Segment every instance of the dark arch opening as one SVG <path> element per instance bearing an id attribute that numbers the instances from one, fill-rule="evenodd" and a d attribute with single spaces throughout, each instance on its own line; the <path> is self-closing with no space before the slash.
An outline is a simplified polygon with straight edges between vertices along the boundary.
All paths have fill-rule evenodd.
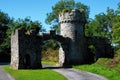
<path id="1" fill-rule="evenodd" d="M 89 62 L 87 63 L 91 63 L 90 64 L 95 62 L 96 60 L 96 56 L 95 52 L 96 54 L 96 49 L 94 45 L 89 45 L 88 48 L 89 56 L 89 60 L 88 58 Z"/>
<path id="2" fill-rule="evenodd" d="M 60 44 L 58 45 L 60 48 L 61 49 L 58 48 L 59 52 L 56 53 L 58 53 L 58 57 L 59 57 L 57 66 L 60 67 L 61 67 L 65 66 L 66 68 L 66 66 L 69 62 L 68 53 L 69 55 L 69 43 L 70 39 L 66 37 L 61 37 L 63 36 L 53 34 L 53 32 L 50 32 L 50 34 L 43 34 L 41 42 L 41 48 L 40 46 L 42 52 L 42 47 L 46 42 L 47 41 L 51 39 L 52 39 L 58 43 L 56 44 Z M 51 46 L 52 45 L 48 46 L 51 47 Z M 41 58 L 42 59 L 42 55 Z M 42 60 L 40 61 L 42 62 Z M 54 50 L 54 49 L 53 48 L 53 50 Z M 51 53 L 51 52 L 50 51 L 50 53 Z"/>
<path id="3" fill-rule="evenodd" d="M 41 51 L 42 55 L 41 53 L 41 59 L 42 65 L 44 64 L 52 64 L 52 66 L 50 65 L 49 67 L 57 66 L 55 65 L 58 64 L 59 60 L 59 51 L 60 45 L 61 43 L 54 39 L 46 39 L 48 40 L 44 40 L 42 46 L 42 53 Z M 47 62 L 48 63 L 46 63 L 46 62 Z M 43 66 L 43 67 L 44 67 L 45 66 Z"/>
<path id="4" fill-rule="evenodd" d="M 28 54 L 27 53 L 24 57 L 24 63 L 25 67 L 24 65 L 25 69 L 29 69 L 30 67 L 31 62 L 30 59 L 30 55 Z"/>

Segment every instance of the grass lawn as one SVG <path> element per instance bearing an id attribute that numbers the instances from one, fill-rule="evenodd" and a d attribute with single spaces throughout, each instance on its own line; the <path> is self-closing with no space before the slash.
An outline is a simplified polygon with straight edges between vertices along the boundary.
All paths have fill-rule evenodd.
<path id="1" fill-rule="evenodd" d="M 44 69 L 32 70 L 13 70 L 8 67 L 10 66 L 4 66 L 2 67 L 16 79 L 14 80 L 67 80 L 65 77 L 58 73 L 48 69 Z"/>
<path id="2" fill-rule="evenodd" d="M 116 71 L 115 70 L 106 68 L 107 67 L 100 66 L 96 64 L 91 64 L 93 65 L 87 65 L 73 66 L 73 68 L 74 68 L 85 71 L 87 71 L 97 74 L 101 75 L 109 79 L 110 80 L 120 80 L 120 73 L 119 73 Z"/>
<path id="3" fill-rule="evenodd" d="M 54 65 L 58 62 L 54 62 L 48 61 L 50 62 L 46 61 L 42 61 L 42 64 L 53 65 Z"/>
<path id="4" fill-rule="evenodd" d="M 67 80 L 65 77 L 60 74 L 48 69 L 44 69 L 32 70 L 12 70 L 8 67 L 10 66 L 4 66 L 3 68 L 8 72 L 17 80 Z M 113 69 L 108 68 L 104 66 L 101 66 L 95 63 L 96 64 L 89 65 L 85 65 L 73 66 L 73 68 L 80 70 L 91 72 L 105 77 L 109 79 L 107 80 L 119 80 L 120 78 L 120 73 L 116 71 Z M 47 64 L 54 65 L 55 63 L 56 62 L 51 62 L 43 61 L 42 64 Z"/>

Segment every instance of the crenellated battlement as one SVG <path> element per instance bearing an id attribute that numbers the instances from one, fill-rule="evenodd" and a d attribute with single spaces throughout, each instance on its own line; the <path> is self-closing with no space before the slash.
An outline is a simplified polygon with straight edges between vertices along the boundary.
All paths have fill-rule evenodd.
<path id="1" fill-rule="evenodd" d="M 59 22 L 62 23 L 68 23 L 75 22 L 82 23 L 80 22 L 84 23 L 85 21 L 85 15 L 83 10 L 82 12 L 76 9 L 74 9 L 70 12 L 68 12 L 62 13 L 62 11 L 59 15 Z"/>

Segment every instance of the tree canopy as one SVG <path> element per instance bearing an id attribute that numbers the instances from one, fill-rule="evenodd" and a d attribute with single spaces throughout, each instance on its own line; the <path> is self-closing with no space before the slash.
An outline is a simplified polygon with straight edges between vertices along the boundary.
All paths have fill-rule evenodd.
<path id="1" fill-rule="evenodd" d="M 115 12 L 115 17 L 113 18 L 113 22 L 112 26 L 113 24 L 112 31 L 113 29 L 112 35 L 112 39 L 113 37 L 112 42 L 118 45 L 119 47 L 120 45 L 120 3 L 118 3 L 118 7 L 116 11 Z"/>
<path id="2" fill-rule="evenodd" d="M 0 12 L 0 53 L 10 53 L 10 40 L 12 31 L 19 28 L 20 29 L 30 30 L 31 29 L 38 30 L 38 32 L 40 31 L 44 31 L 43 30 L 41 23 L 38 21 L 32 21 L 29 17 L 24 19 L 20 19 L 20 18 L 16 20 L 14 20 L 14 19 L 9 17 L 8 14 L 1 11 Z"/>
<path id="3" fill-rule="evenodd" d="M 86 24 L 85 29 L 85 35 L 88 36 L 98 36 L 105 37 L 111 40 L 112 44 L 116 46 L 117 47 L 119 47 L 120 46 L 120 3 L 118 3 L 118 7 L 117 10 L 111 9 L 109 7 L 106 9 L 106 13 L 103 13 L 103 12 L 96 15 L 95 18 L 96 19 L 92 19 L 89 23 Z M 117 48 L 119 49 L 120 49 L 120 48 Z"/>
<path id="4" fill-rule="evenodd" d="M 11 30 L 19 29 L 23 29 L 28 30 L 33 29 L 37 30 L 37 29 L 41 31 L 42 31 L 42 26 L 40 22 L 38 21 L 33 21 L 28 17 L 27 17 L 23 19 L 18 18 L 17 20 L 12 22 L 10 25 L 11 27 L 10 26 Z"/>
<path id="5" fill-rule="evenodd" d="M 48 13 L 47 12 L 47 17 L 45 21 L 46 23 L 52 25 L 52 29 L 57 30 L 55 31 L 59 32 L 59 26 L 58 19 L 59 13 L 66 9 L 67 9 L 71 10 L 76 8 L 80 10 L 84 10 L 86 17 L 87 20 L 89 16 L 89 7 L 79 2 L 76 3 L 74 0 L 60 0 L 59 2 L 55 4 L 52 8 L 52 12 Z"/>
<path id="6" fill-rule="evenodd" d="M 0 10 L 0 25 L 6 25 L 10 23 L 11 21 L 11 20 L 8 14 L 3 12 L 3 11 Z"/>
<path id="7" fill-rule="evenodd" d="M 10 51 L 10 47 L 9 46 L 11 45 L 7 45 L 10 43 L 8 43 L 7 34 L 7 30 L 9 29 L 8 24 L 13 20 L 11 19 L 10 18 L 7 13 L 5 13 L 1 11 L 0 12 L 0 53 L 4 53 L 2 52 L 6 53 Z M 10 41 L 10 40 L 9 39 L 9 41 Z"/>

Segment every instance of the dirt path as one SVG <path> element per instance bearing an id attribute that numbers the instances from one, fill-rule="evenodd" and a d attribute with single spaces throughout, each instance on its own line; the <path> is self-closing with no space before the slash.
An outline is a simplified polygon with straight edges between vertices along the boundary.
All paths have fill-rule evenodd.
<path id="1" fill-rule="evenodd" d="M 5 71 L 0 67 L 0 80 L 16 80 L 13 78 Z"/>
<path id="2" fill-rule="evenodd" d="M 58 68 L 54 66 L 48 65 L 43 65 L 43 67 L 50 69 L 59 73 L 66 77 L 68 80 L 109 80 L 107 79 L 106 78 L 99 75 L 88 72 L 82 71 L 76 69 L 70 68 Z"/>
<path id="3" fill-rule="evenodd" d="M 89 72 L 85 72 L 74 69 L 70 69 L 72 68 L 68 69 L 51 69 L 53 70 L 60 73 L 65 76 L 68 80 L 109 80 L 103 77 Z"/>

